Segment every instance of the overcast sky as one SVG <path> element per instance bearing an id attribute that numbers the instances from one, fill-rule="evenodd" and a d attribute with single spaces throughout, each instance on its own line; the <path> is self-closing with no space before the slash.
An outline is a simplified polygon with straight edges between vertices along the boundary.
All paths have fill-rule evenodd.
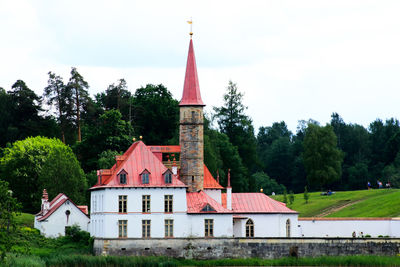
<path id="1" fill-rule="evenodd" d="M 256 129 L 261 126 L 268 126 L 277 121 L 285 121 L 291 130 L 295 132 L 298 121 L 312 118 L 323 124 L 329 122 L 332 112 L 338 112 L 347 123 L 357 123 L 366 126 L 377 118 L 398 117 L 400 110 L 400 1 L 349 1 L 322 1 L 279 0 L 273 1 L 187 1 L 74 1 L 16 1 L 0 0 L 0 87 L 10 90 L 12 84 L 18 79 L 24 80 L 30 88 L 40 95 L 47 83 L 48 71 L 53 71 L 68 80 L 71 67 L 75 66 L 89 83 L 91 96 L 105 90 L 107 86 L 121 78 L 125 78 L 131 91 L 148 83 L 162 83 L 171 91 L 176 99 L 181 99 L 189 40 L 187 19 L 193 18 L 193 38 L 203 101 L 207 104 L 207 110 L 222 104 L 222 98 L 229 80 L 234 81 L 245 95 L 244 104 L 248 106 L 247 114 L 252 118 Z"/>

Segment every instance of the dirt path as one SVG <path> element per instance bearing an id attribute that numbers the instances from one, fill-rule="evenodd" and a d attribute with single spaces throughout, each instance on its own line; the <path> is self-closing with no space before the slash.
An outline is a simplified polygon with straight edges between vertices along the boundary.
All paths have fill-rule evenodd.
<path id="1" fill-rule="evenodd" d="M 319 214 L 314 217 L 324 217 L 330 214 L 338 211 L 342 209 L 350 206 L 360 202 L 364 200 L 360 200 L 352 201 L 349 200 L 342 203 L 337 206 L 328 208 L 324 210 Z"/>

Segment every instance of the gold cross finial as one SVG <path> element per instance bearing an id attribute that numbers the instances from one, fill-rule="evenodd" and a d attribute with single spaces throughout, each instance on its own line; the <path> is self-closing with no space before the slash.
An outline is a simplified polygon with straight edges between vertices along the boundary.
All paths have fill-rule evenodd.
<path id="1" fill-rule="evenodd" d="M 189 21 L 186 22 L 189 24 L 190 24 L 190 34 L 189 32 L 191 39 L 193 34 L 192 29 L 192 19 L 191 17 Z"/>

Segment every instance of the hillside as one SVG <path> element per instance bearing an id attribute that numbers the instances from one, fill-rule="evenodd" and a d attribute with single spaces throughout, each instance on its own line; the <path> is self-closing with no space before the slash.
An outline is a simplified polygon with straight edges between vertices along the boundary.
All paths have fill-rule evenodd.
<path id="1" fill-rule="evenodd" d="M 307 205 L 303 197 L 303 193 L 294 195 L 295 199 L 293 204 L 287 206 L 299 212 L 299 217 L 395 217 L 400 216 L 400 189 L 374 189 L 370 190 L 349 191 L 337 192 L 329 196 L 322 196 L 319 192 L 309 193 L 310 196 Z M 283 201 L 283 195 L 272 196 L 275 200 Z"/>

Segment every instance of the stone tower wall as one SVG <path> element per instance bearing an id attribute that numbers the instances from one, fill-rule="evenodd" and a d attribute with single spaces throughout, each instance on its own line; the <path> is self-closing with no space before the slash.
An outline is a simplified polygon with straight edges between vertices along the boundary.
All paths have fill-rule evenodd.
<path id="1" fill-rule="evenodd" d="M 196 192 L 203 189 L 204 174 L 203 157 L 204 146 L 203 137 L 203 106 L 180 106 L 180 147 L 181 145 L 180 162 L 181 166 L 180 173 L 180 178 L 188 187 L 188 192 Z"/>

